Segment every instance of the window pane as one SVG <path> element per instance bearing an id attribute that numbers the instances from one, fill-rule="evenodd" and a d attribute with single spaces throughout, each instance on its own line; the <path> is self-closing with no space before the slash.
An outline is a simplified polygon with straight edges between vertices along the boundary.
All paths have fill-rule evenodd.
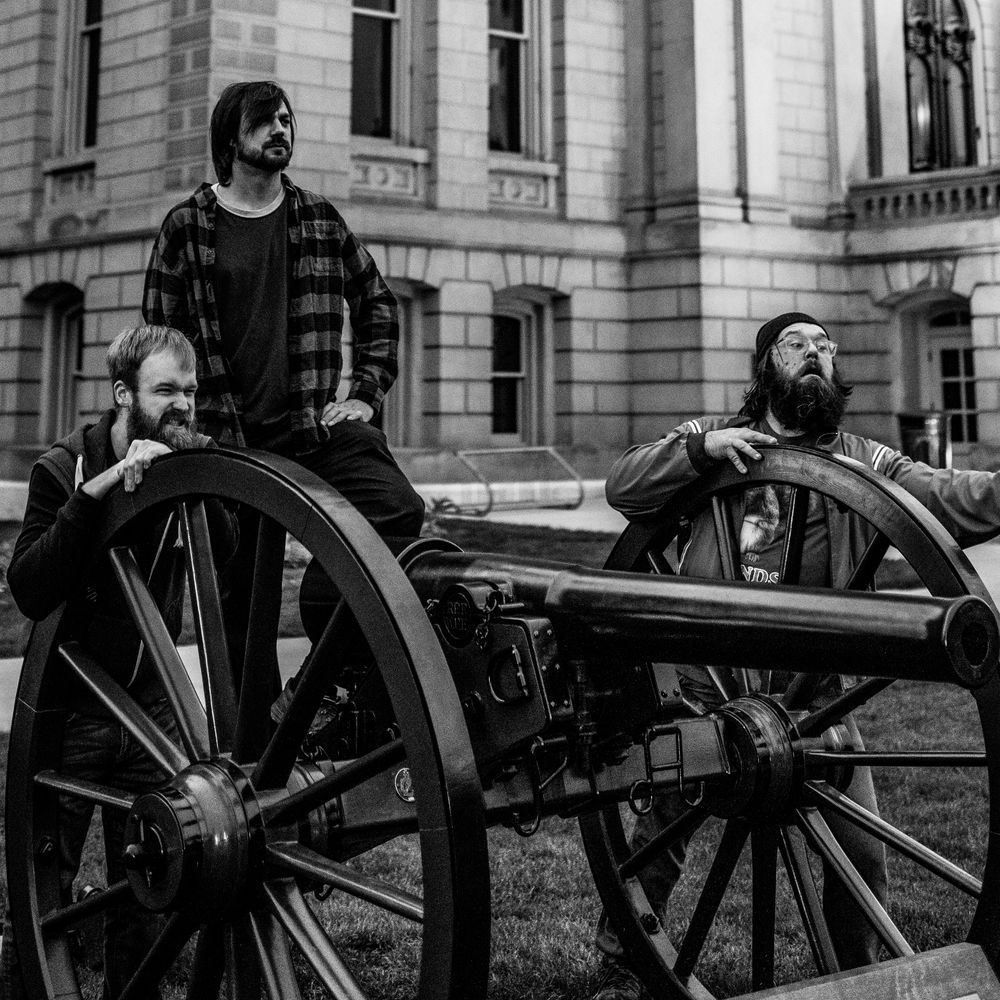
<path id="1" fill-rule="evenodd" d="M 523 0 L 489 0 L 489 28 L 520 33 L 523 32 Z"/>
<path id="2" fill-rule="evenodd" d="M 907 71 L 909 114 L 909 129 L 911 170 L 927 169 L 932 165 L 933 151 L 929 73 L 928 67 L 922 59 L 912 57 L 907 60 Z"/>
<path id="3" fill-rule="evenodd" d="M 961 384 L 957 382 L 945 382 L 942 387 L 943 401 L 944 408 L 950 410 L 962 409 L 961 392 Z"/>
<path id="4" fill-rule="evenodd" d="M 89 31 L 84 35 L 85 81 L 84 128 L 83 146 L 88 148 L 96 145 L 97 141 L 99 79 L 99 65 L 101 38 L 101 30 L 97 28 Z"/>
<path id="5" fill-rule="evenodd" d="M 508 378 L 492 380 L 492 432 L 496 434 L 519 434 L 519 392 L 520 380 Z"/>
<path id="6" fill-rule="evenodd" d="M 352 104 L 351 129 L 353 134 L 389 138 L 392 131 L 391 97 L 392 91 L 392 43 L 393 21 L 356 14 L 353 20 L 352 80 Z"/>
<path id="7" fill-rule="evenodd" d="M 967 415 L 967 433 L 966 442 L 971 443 L 978 442 L 978 415 L 973 413 Z"/>
<path id="8" fill-rule="evenodd" d="M 493 318 L 493 345 L 492 368 L 493 372 L 518 372 L 522 371 L 521 358 L 521 321 L 515 317 L 498 316 Z"/>
<path id="9" fill-rule="evenodd" d="M 965 443 L 964 429 L 964 420 L 962 414 L 953 414 L 950 419 L 950 428 L 951 440 L 955 443 Z"/>
<path id="10" fill-rule="evenodd" d="M 355 8 L 361 8 L 388 13 L 396 13 L 396 4 L 395 0 L 354 0 L 353 4 Z"/>
<path id="11" fill-rule="evenodd" d="M 521 43 L 518 39 L 490 37 L 490 47 L 489 82 L 489 149 L 498 151 L 521 152 L 521 109 L 520 104 L 521 84 Z"/>
<path id="12" fill-rule="evenodd" d="M 956 377 L 960 375 L 959 364 L 959 351 L 956 349 L 945 349 L 940 352 L 941 366 L 941 375 L 946 378 L 951 377 Z"/>
<path id="13" fill-rule="evenodd" d="M 102 19 L 102 4 L 103 0 L 87 0 L 85 11 L 85 25 L 91 25 L 99 23 Z"/>
<path id="14" fill-rule="evenodd" d="M 967 78 L 961 68 L 953 64 L 948 67 L 945 76 L 946 100 L 948 111 L 948 122 L 950 153 L 950 167 L 971 165 L 974 161 L 969 136 L 968 114 L 969 110 Z"/>
<path id="15" fill-rule="evenodd" d="M 964 367 L 964 373 L 967 377 L 971 377 L 975 375 L 974 360 L 974 350 L 971 348 L 966 348 L 962 351 Z"/>
<path id="16" fill-rule="evenodd" d="M 965 382 L 965 409 L 970 410 L 976 409 L 976 385 L 974 381 L 970 380 Z"/>

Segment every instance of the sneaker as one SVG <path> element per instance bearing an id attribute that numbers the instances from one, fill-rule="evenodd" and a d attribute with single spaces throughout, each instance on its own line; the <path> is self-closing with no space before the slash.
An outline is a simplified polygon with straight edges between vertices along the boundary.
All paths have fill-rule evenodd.
<path id="1" fill-rule="evenodd" d="M 596 989 L 592 996 L 592 1000 L 648 1000 L 648 995 L 639 979 L 629 967 L 614 959 L 605 958 L 598 980 Z"/>

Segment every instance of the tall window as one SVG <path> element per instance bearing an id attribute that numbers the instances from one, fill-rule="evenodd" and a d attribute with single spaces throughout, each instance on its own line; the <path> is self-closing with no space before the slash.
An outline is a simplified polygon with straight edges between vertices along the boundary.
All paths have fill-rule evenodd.
<path id="1" fill-rule="evenodd" d="M 525 0 L 489 0 L 489 146 L 490 150 L 519 153 L 524 151 L 524 128 L 527 111 L 528 36 L 525 15 Z"/>
<path id="2" fill-rule="evenodd" d="M 103 12 L 103 0 L 70 0 L 65 9 L 68 29 L 64 37 L 64 57 L 62 61 L 62 127 L 58 142 L 58 155 L 69 156 L 93 147 L 97 144 L 101 35 Z"/>
<path id="3" fill-rule="evenodd" d="M 969 336 L 969 313 L 964 310 L 951 310 L 933 317 L 929 324 L 929 356 L 935 371 L 938 395 L 935 400 L 948 414 L 952 444 L 959 446 L 978 442 L 978 420 L 974 355 Z"/>
<path id="4" fill-rule="evenodd" d="M 402 42 L 400 0 L 353 0 L 352 102 L 351 115 L 351 134 L 381 138 L 397 138 L 403 133 L 402 112 L 401 46 Z"/>
<path id="5" fill-rule="evenodd" d="M 83 365 L 83 325 L 84 313 L 82 296 L 74 289 L 54 297 L 47 303 L 42 358 L 41 396 L 39 437 L 43 442 L 62 438 L 78 424 L 81 410 L 81 387 L 84 376 Z"/>
<path id="6" fill-rule="evenodd" d="M 976 162 L 976 138 L 970 65 L 973 36 L 965 9 L 960 0 L 905 0 L 905 25 L 908 111 L 910 149 L 910 169 L 914 172 L 972 165 Z"/>
<path id="7" fill-rule="evenodd" d="M 528 423 L 526 355 L 526 322 L 519 317 L 496 314 L 493 318 L 491 383 L 492 389 L 492 433 L 519 441 L 527 441 L 530 437 Z"/>

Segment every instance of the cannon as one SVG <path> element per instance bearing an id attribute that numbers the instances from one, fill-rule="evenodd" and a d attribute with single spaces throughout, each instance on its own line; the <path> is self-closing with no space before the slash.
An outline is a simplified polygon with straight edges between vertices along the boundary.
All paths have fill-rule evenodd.
<path id="1" fill-rule="evenodd" d="M 176 745 L 102 671 L 99 656 L 64 638 L 60 611 L 35 626 L 27 651 L 12 723 L 6 798 L 6 856 L 11 909 L 28 995 L 49 998 L 82 996 L 73 930 L 121 899 L 163 914 L 163 931 L 124 995 L 143 998 L 170 980 L 185 997 L 298 998 L 318 989 L 337 999 L 383 995 L 348 958 L 322 910 L 330 893 L 355 901 L 357 920 L 396 920 L 413 965 L 409 994 L 427 1000 L 486 997 L 490 951 L 488 827 L 502 823 L 529 837 L 549 815 L 576 816 L 597 890 L 630 960 L 654 997 L 712 997 L 698 973 L 710 931 L 744 844 L 750 842 L 754 873 L 744 923 L 750 957 L 749 991 L 768 990 L 776 981 L 775 881 L 781 860 L 816 973 L 824 978 L 838 969 L 806 845 L 837 871 L 884 944 L 896 996 L 942 972 L 952 996 L 996 989 L 992 971 L 1000 956 L 1000 797 L 996 793 L 1000 706 L 998 612 L 970 563 L 935 519 L 895 484 L 849 461 L 795 448 L 771 447 L 746 477 L 724 467 L 683 491 L 653 517 L 624 531 L 602 570 L 460 550 L 442 539 L 421 538 L 394 555 L 343 497 L 294 463 L 260 453 L 219 450 L 171 454 L 155 463 L 139 491 L 109 496 L 92 558 L 109 559 L 174 710 L 181 739 Z M 868 813 L 842 794 L 845 776 L 862 764 L 982 776 L 990 805 L 987 828 L 973 831 L 977 871 L 968 871 L 885 818 Z M 967 933 L 953 941 L 912 942 L 871 894 L 823 820 L 818 807 L 846 818 L 969 902 Z M 982 739 L 974 749 L 932 745 L 866 752 L 845 741 L 841 720 L 904 678 L 965 691 Z M 163 785 L 143 795 L 82 781 L 59 770 L 67 674 L 83 681 L 162 769 Z M 118 541 L 126 530 L 164 509 L 178 512 L 203 692 L 193 684 L 131 551 Z M 71 903 L 61 897 L 56 854 L 60 795 L 126 814 L 127 879 Z M 250 515 L 254 579 L 243 663 L 232 664 L 204 505 L 208 497 L 242 505 Z M 759 589 L 737 581 L 733 498 L 765 483 L 789 490 L 790 513 L 779 586 Z M 810 493 L 856 514 L 869 544 L 848 589 L 796 588 Z M 691 916 L 665 927 L 644 893 L 641 876 L 652 858 L 710 821 L 723 828 Z M 290 539 L 311 558 L 323 584 L 302 605 L 312 644 L 286 715 L 272 724 L 285 554 Z M 726 579 L 694 580 L 676 574 L 676 543 L 701 511 L 713 516 Z M 660 795 L 681 795 L 687 810 L 654 840 L 634 850 L 626 831 L 629 811 L 643 812 Z M 891 548 L 910 564 L 926 592 L 882 595 L 870 591 L 878 568 Z M 691 704 L 676 685 L 676 664 L 703 664 L 718 692 L 718 707 Z M 825 701 L 813 698 L 823 677 L 846 669 L 859 680 Z M 369 862 L 398 845 L 405 849 L 378 875 Z M 779 669 L 791 679 L 773 690 L 769 678 Z M 310 733 L 322 705 L 325 724 Z"/>

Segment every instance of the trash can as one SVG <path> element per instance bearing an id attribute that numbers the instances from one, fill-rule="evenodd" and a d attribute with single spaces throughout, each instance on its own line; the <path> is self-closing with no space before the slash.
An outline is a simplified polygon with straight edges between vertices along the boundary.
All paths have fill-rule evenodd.
<path id="1" fill-rule="evenodd" d="M 937 468 L 951 467 L 952 457 L 949 414 L 942 412 L 926 412 L 920 413 L 898 414 L 901 444 L 901 451 L 910 458 Z"/>

